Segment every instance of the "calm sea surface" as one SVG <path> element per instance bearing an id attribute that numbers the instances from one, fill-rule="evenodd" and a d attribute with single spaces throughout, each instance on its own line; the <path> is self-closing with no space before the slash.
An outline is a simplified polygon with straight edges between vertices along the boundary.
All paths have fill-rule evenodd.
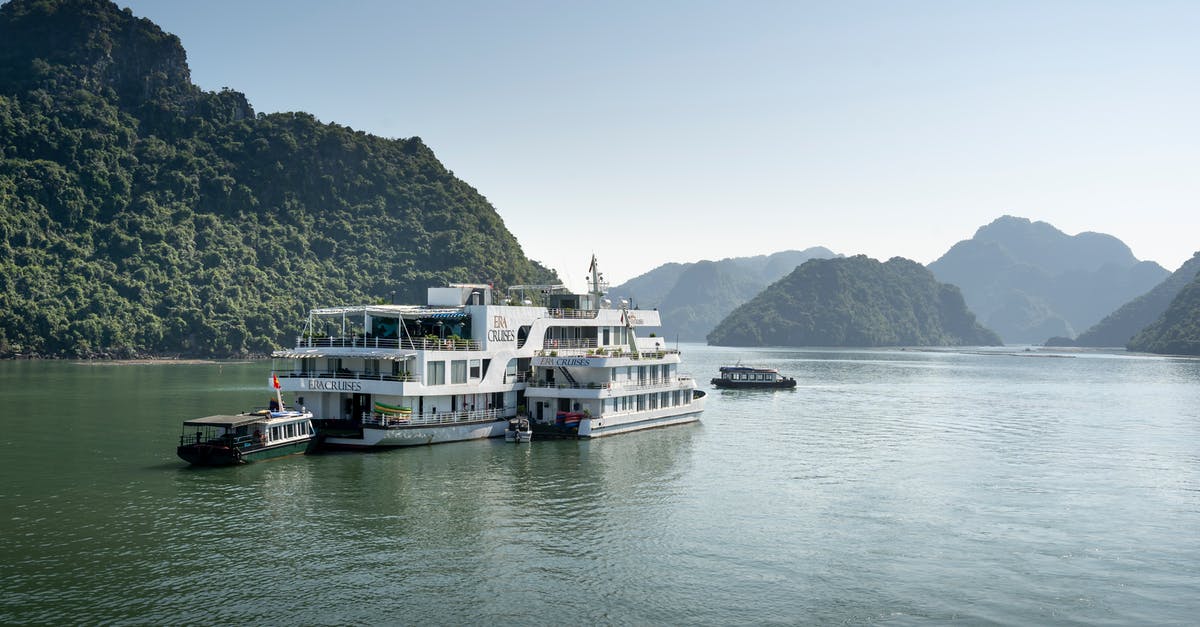
<path id="1" fill-rule="evenodd" d="M 799 380 L 798 390 L 785 392 L 712 392 L 702 422 L 585 442 L 561 441 L 516 445 L 492 440 L 373 453 L 300 456 L 228 469 L 190 469 L 174 456 L 182 419 L 266 404 L 268 362 L 154 366 L 0 361 L 0 623 L 278 624 L 718 624 L 811 623 L 1194 624 L 1200 616 L 1200 361 L 1100 354 L 1056 358 L 1013 350 L 986 354 L 960 352 L 739 350 L 684 345 L 684 370 L 707 382 L 721 364 L 738 362 L 779 368 Z"/>

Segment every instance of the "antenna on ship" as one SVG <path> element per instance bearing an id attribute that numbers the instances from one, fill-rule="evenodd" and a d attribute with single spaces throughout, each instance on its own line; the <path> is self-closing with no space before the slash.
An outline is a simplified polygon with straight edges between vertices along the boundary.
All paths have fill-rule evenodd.
<path id="1" fill-rule="evenodd" d="M 607 292 L 608 284 L 604 281 L 603 276 L 599 271 L 595 254 L 593 252 L 588 270 L 590 274 L 590 293 L 595 295 L 598 303 L 600 298 Z"/>

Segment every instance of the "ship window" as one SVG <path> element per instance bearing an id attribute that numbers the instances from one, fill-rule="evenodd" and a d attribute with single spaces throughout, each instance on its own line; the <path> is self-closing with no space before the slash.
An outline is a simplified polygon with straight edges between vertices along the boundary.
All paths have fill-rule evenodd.
<path id="1" fill-rule="evenodd" d="M 457 384 L 466 383 L 467 379 L 467 360 L 453 360 L 451 363 L 451 383 Z"/>
<path id="2" fill-rule="evenodd" d="M 475 359 L 470 360 L 469 367 L 469 377 L 472 379 L 479 379 L 481 376 L 481 360 Z"/>
<path id="3" fill-rule="evenodd" d="M 440 385 L 445 383 L 445 361 L 432 361 L 427 363 L 427 368 L 426 385 Z"/>

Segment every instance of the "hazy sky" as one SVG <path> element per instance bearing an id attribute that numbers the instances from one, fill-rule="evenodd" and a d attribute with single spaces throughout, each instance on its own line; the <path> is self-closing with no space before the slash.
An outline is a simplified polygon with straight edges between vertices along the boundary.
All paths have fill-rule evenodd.
<path id="1" fill-rule="evenodd" d="M 446 166 L 489 199 L 530 256 L 554 268 L 575 287 L 581 287 L 593 251 L 614 285 L 663 263 L 759 254 L 822 245 L 841 253 L 931 261 L 1003 213 L 1047 221 L 1068 233 L 1101 231 L 1122 238 L 1138 256 L 1176 270 L 1200 245 L 1200 2 L 783 1 L 494 2 L 298 1 L 281 2 L 125 0 L 122 4 L 182 38 L 195 82 L 208 91 L 228 87 L 244 92 L 258 112 L 305 110 L 324 120 L 386 137 L 421 136 Z"/>

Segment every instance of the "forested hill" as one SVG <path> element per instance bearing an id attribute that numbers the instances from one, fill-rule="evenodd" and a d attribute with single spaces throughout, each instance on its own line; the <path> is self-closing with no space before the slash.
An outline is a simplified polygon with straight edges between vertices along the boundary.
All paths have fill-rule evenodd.
<path id="1" fill-rule="evenodd" d="M 1200 355 L 1200 275 L 1196 275 L 1174 298 L 1161 317 L 1133 337 L 1127 345 L 1129 350 L 1166 354 L 1189 355 Z"/>
<path id="2" fill-rule="evenodd" d="M 1065 345 L 1112 347 L 1125 346 L 1135 334 L 1160 318 L 1180 292 L 1200 273 L 1200 252 L 1198 252 L 1165 280 L 1146 293 L 1125 304 L 1072 341 L 1065 338 L 1052 338 L 1054 344 Z"/>
<path id="3" fill-rule="evenodd" d="M 688 263 L 672 263 L 661 266 L 612 289 L 611 294 L 619 298 L 628 298 L 641 307 L 655 307 L 660 310 L 663 322 L 662 332 L 665 336 L 686 341 L 701 341 L 725 316 L 769 285 L 811 258 L 828 258 L 838 256 L 825 247 L 813 247 L 803 250 L 788 250 L 765 255 Z"/>
<path id="4" fill-rule="evenodd" d="M 397 298 L 399 302 L 423 302 L 425 287 L 450 281 L 541 282 L 556 280 L 552 272 L 529 260 L 486 198 L 448 171 L 420 139 L 385 139 L 320 121 L 305 113 L 256 114 L 238 91 L 204 92 L 191 83 L 185 52 L 178 38 L 104 0 L 12 0 L 0 7 L 0 315 L 0 355 L 75 356 L 161 354 L 228 356 L 266 352 L 292 338 L 299 318 L 309 307 Z"/>
<path id="5" fill-rule="evenodd" d="M 1000 337 L 978 324 L 973 314 L 967 310 L 958 287 L 938 282 L 926 268 L 915 262 L 897 257 L 883 263 L 859 254 L 854 257 L 834 259 L 815 259 L 805 263 L 729 315 L 708 336 L 709 344 L 735 346 L 910 346 L 999 345 Z"/>

